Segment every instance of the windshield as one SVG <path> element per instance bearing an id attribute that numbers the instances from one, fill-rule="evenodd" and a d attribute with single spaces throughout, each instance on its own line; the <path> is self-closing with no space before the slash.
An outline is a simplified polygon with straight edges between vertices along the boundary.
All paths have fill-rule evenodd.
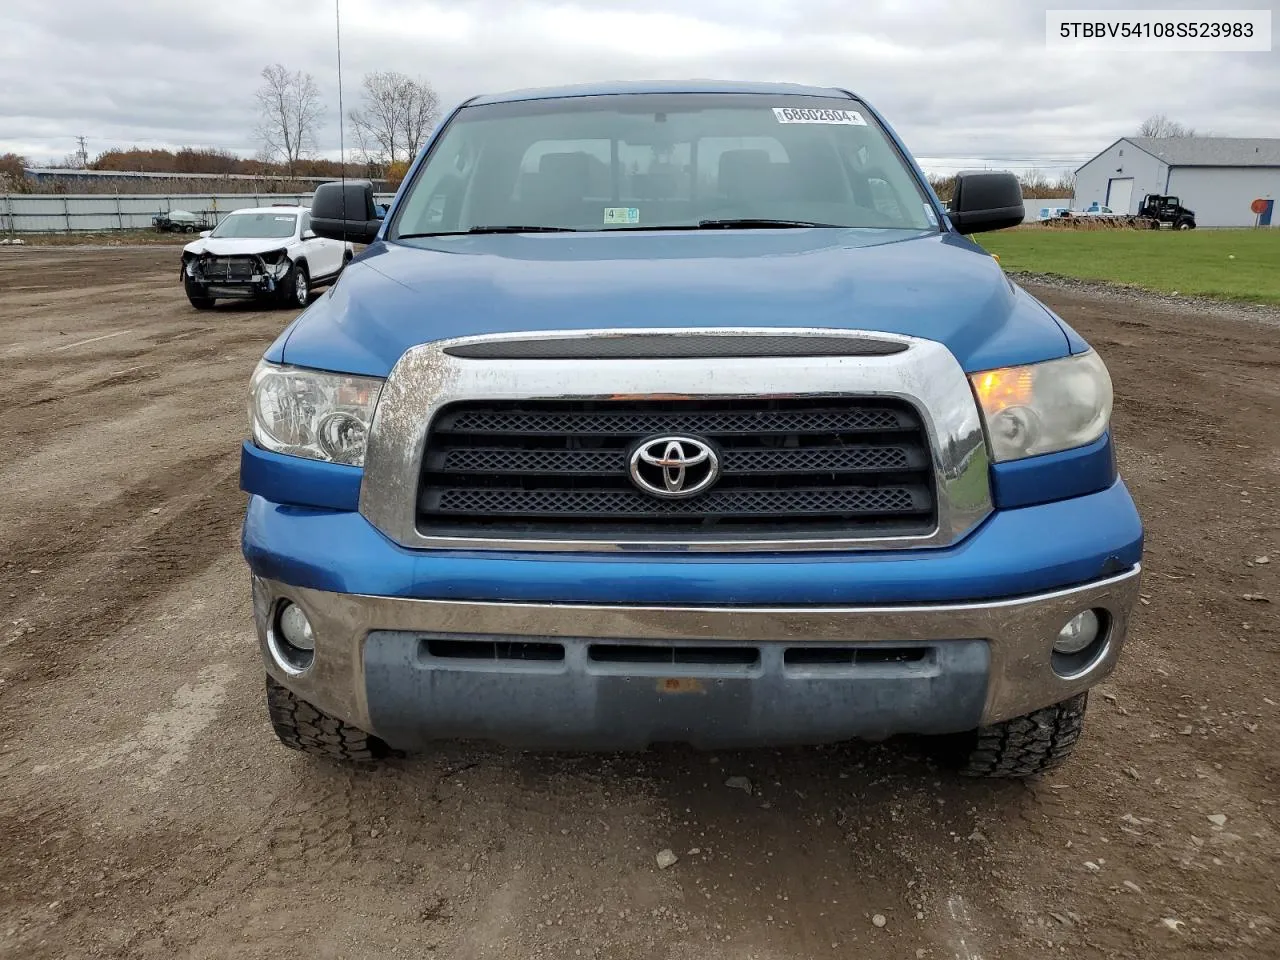
<path id="1" fill-rule="evenodd" d="M 654 94 L 594 96 L 491 104 L 465 108 L 449 123 L 407 192 L 388 237 L 392 238 L 510 227 L 577 230 L 670 229 L 722 226 L 810 225 L 921 230 L 938 230 L 937 217 L 911 168 L 860 101 L 841 98 L 739 94 Z"/>
<path id="2" fill-rule="evenodd" d="M 259 213 L 233 213 L 224 218 L 212 232 L 210 236 L 220 238 L 288 238 L 293 236 L 297 219 L 295 214 Z"/>

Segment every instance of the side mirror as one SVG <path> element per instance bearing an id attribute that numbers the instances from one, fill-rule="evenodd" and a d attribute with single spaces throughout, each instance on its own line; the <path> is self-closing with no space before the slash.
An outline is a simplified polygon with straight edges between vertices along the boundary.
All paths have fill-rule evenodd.
<path id="1" fill-rule="evenodd" d="M 213 230 L 202 230 L 199 234 L 200 238 L 208 238 L 211 234 Z"/>
<path id="2" fill-rule="evenodd" d="M 301 239 L 305 240 L 312 239 L 316 238 L 317 235 L 314 230 L 308 228 L 302 232 Z"/>
<path id="3" fill-rule="evenodd" d="M 317 187 L 311 204 L 311 225 L 315 235 L 329 239 L 367 244 L 375 240 L 382 223 L 376 215 L 372 182 L 365 180 L 348 180 L 325 183 Z"/>
<path id="4" fill-rule="evenodd" d="M 1014 174 L 1008 172 L 962 171 L 956 177 L 953 196 L 948 213 L 956 232 L 964 234 L 1001 229 L 1023 223 L 1025 213 L 1020 182 Z"/>

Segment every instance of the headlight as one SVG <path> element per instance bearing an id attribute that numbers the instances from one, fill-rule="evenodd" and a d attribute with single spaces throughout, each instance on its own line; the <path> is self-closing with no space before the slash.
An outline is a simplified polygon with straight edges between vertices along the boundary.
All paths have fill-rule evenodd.
<path id="1" fill-rule="evenodd" d="M 1112 385 L 1107 369 L 1095 352 L 1035 364 L 991 370 L 971 375 L 970 379 L 982 412 L 993 460 L 1006 461 L 1059 451 L 1088 444 L 1100 437 L 1108 427 L 1113 398 Z"/>
<path id="2" fill-rule="evenodd" d="M 282 278 L 288 270 L 291 264 L 287 257 L 287 253 L 283 248 L 260 255 L 268 274 L 276 279 Z"/>
<path id="3" fill-rule="evenodd" d="M 358 466 L 363 465 L 367 437 L 383 382 L 380 378 L 351 376 L 277 365 L 263 361 L 258 366 L 251 381 L 250 410 L 254 441 L 263 448 L 280 453 Z"/>

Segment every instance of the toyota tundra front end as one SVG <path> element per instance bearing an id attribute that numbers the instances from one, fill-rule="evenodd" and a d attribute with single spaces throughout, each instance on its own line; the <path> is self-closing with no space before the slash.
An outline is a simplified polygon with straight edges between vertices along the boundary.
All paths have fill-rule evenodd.
<path id="1" fill-rule="evenodd" d="M 1008 278 L 965 234 L 1021 222 L 1021 191 L 1009 174 L 964 174 L 945 209 L 895 134 L 866 102 L 843 91 L 770 84 L 685 83 L 536 90 L 470 100 L 445 120 L 413 167 L 385 219 L 376 216 L 368 183 L 322 185 L 311 207 L 316 234 L 370 246 L 272 345 L 253 376 L 241 484 L 250 495 L 244 534 L 272 723 L 286 745 L 334 758 L 366 759 L 448 738 L 477 738 L 530 747 L 616 750 L 675 740 L 710 748 L 927 734 L 967 774 L 1030 777 L 1063 760 L 1080 734 L 1087 691 L 1116 666 L 1138 590 L 1143 528 L 1116 467 L 1110 430 L 1111 382 L 1102 360 L 1074 331 Z"/>

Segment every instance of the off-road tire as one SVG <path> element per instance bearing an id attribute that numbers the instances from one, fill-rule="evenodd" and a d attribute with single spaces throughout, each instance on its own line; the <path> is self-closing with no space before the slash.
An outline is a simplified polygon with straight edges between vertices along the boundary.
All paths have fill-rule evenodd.
<path id="1" fill-rule="evenodd" d="M 343 763 L 370 762 L 389 755 L 393 752 L 379 739 L 324 713 L 268 676 L 266 680 L 266 695 L 268 714 L 276 736 L 285 746 L 319 758 Z"/>
<path id="2" fill-rule="evenodd" d="M 1056 768 L 1069 757 L 1082 732 L 1088 694 L 1084 693 L 1065 701 L 949 740 L 943 744 L 943 756 L 962 776 L 1015 779 L 1032 778 Z"/>
<path id="3" fill-rule="evenodd" d="M 190 303 L 195 309 L 204 310 L 211 309 L 215 304 L 214 298 L 200 294 L 200 287 L 193 283 L 189 278 L 184 278 L 184 288 L 188 299 Z"/>

